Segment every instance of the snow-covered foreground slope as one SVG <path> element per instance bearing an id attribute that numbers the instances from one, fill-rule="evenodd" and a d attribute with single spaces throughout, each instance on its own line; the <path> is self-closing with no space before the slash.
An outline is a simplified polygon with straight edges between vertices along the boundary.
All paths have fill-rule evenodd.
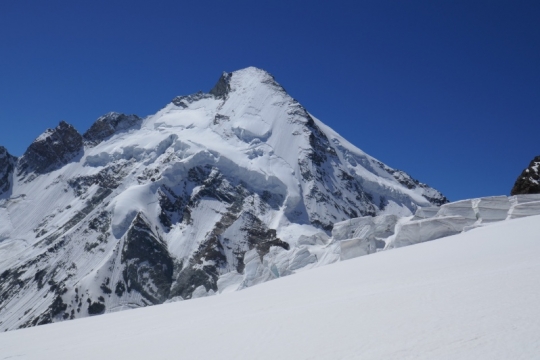
<path id="1" fill-rule="evenodd" d="M 383 252 L 318 268 L 240 291 L 216 296 L 20 330 L 0 334 L 0 359 L 88 359 L 111 358 L 134 359 L 382 359 L 538 359 L 540 352 L 540 261 L 540 215 L 493 224 L 464 233 L 430 242 Z"/>

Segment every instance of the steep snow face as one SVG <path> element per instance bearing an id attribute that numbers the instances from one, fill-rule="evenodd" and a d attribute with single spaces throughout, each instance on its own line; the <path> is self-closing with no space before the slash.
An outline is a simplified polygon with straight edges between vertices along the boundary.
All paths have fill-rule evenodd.
<path id="1" fill-rule="evenodd" d="M 196 300 L 155 306 L 136 310 L 0 334 L 1 357 L 8 359 L 42 360 L 119 358 L 124 359 L 295 359 L 385 359 L 450 360 L 459 359 L 482 360 L 537 359 L 540 352 L 538 337 L 540 330 L 539 293 L 540 272 L 538 231 L 540 216 L 502 222 L 443 239 L 354 259 L 294 275 L 242 291 Z"/>
<path id="2" fill-rule="evenodd" d="M 9 197 L 0 200 L 2 235 L 0 246 L 0 329 L 12 329 L 159 303 L 170 300 L 187 299 L 239 289 L 340 259 L 335 247 L 325 248 L 334 223 L 361 216 L 387 215 L 411 215 L 416 209 L 446 203 L 444 196 L 400 171 L 394 170 L 359 150 L 311 115 L 280 86 L 271 75 L 260 69 L 249 68 L 231 73 L 225 73 L 210 92 L 178 97 L 153 116 L 142 119 L 135 116 L 111 113 L 102 117 L 82 136 L 65 122 L 36 139 L 19 161 Z"/>

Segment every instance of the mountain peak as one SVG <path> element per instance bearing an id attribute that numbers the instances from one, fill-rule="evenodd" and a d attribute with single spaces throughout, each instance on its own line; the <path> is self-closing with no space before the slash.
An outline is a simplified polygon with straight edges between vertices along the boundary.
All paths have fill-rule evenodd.
<path id="1" fill-rule="evenodd" d="M 1 330 L 76 318 L 177 299 L 189 299 L 250 286 L 309 267 L 339 260 L 338 243 L 327 242 L 334 225 L 356 217 L 381 215 L 410 216 L 416 209 L 446 202 L 443 195 L 413 179 L 405 173 L 390 168 L 364 153 L 316 118 L 286 93 L 267 71 L 251 67 L 223 74 L 211 93 L 200 92 L 175 98 L 171 104 L 143 120 L 133 115 L 109 113 L 99 118 L 83 136 L 65 121 L 38 137 L 19 161 L 18 176 L 11 176 L 8 191 L 10 206 L 0 208 L 0 237 L 21 244 L 0 260 L 0 286 Z M 371 253 L 382 247 L 374 238 L 369 244 Z M 31 299 L 21 306 L 20 298 Z"/>
<path id="2" fill-rule="evenodd" d="M 98 144 L 107 138 L 118 132 L 130 129 L 136 127 L 140 127 L 142 119 L 136 115 L 130 115 L 114 112 L 110 112 L 98 118 L 95 122 L 83 135 L 83 137 L 87 144 L 94 146 Z"/>
<path id="3" fill-rule="evenodd" d="M 523 171 L 517 179 L 511 191 L 511 195 L 526 194 L 533 194 L 540 193 L 540 156 L 536 156 L 530 163 L 528 167 L 525 169 Z"/>
<path id="4" fill-rule="evenodd" d="M 211 97 L 223 100 L 227 100 L 232 92 L 240 91 L 242 94 L 256 91 L 262 85 L 270 86 L 275 90 L 285 92 L 282 86 L 277 83 L 272 75 L 266 71 L 262 69 L 254 67 L 249 67 L 231 72 L 223 72 L 214 87 L 207 93 L 199 92 L 189 95 L 183 95 L 175 97 L 172 101 L 173 104 L 182 108 L 187 108 L 191 103 Z"/>
<path id="5" fill-rule="evenodd" d="M 218 98 L 226 98 L 231 91 L 254 89 L 252 88 L 265 84 L 277 87 L 281 90 L 283 89 L 275 80 L 273 76 L 268 72 L 259 68 L 251 66 L 243 69 L 237 70 L 233 72 L 223 72 L 215 86 L 208 92 Z"/>
<path id="6" fill-rule="evenodd" d="M 18 166 L 18 175 L 24 175 L 32 172 L 36 174 L 43 174 L 48 172 L 59 166 L 69 163 L 83 148 L 82 136 L 78 132 L 72 125 L 62 120 L 57 127 L 53 129 L 48 129 L 34 140 L 20 159 Z"/>
<path id="7" fill-rule="evenodd" d="M 263 69 L 252 66 L 237 70 L 231 73 L 236 77 L 249 78 L 254 79 L 258 79 L 262 81 L 269 80 L 267 79 L 271 79 L 273 80 L 274 78 L 270 73 Z"/>
<path id="8" fill-rule="evenodd" d="M 265 70 L 259 68 L 253 67 L 248 67 L 233 72 L 231 78 L 231 90 L 242 89 L 258 86 L 261 84 L 272 85 L 270 86 L 281 88 L 279 89 L 284 90 L 275 80 L 274 76 Z"/>

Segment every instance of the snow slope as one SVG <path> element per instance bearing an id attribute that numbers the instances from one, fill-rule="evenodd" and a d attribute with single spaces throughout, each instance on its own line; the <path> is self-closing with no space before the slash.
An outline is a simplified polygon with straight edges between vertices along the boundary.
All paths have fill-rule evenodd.
<path id="1" fill-rule="evenodd" d="M 0 359 L 87 359 L 110 358 L 137 359 L 207 359 L 211 358 L 230 359 L 469 359 L 537 359 L 540 352 L 540 313 L 537 308 L 540 301 L 540 215 L 501 222 L 442 239 L 341 262 L 283 278 L 241 291 L 205 298 L 8 332 L 0 334 Z"/>

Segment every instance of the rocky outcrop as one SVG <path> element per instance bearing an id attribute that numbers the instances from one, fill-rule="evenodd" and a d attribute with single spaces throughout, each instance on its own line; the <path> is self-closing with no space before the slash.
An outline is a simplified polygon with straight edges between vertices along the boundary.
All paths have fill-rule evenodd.
<path id="1" fill-rule="evenodd" d="M 125 264 L 123 275 L 128 291 L 135 290 L 153 303 L 161 303 L 167 299 L 172 281 L 174 266 L 173 260 L 169 253 L 166 245 L 159 235 L 154 232 L 143 215 L 140 212 L 136 217 L 127 233 L 122 253 L 122 263 Z"/>
<path id="2" fill-rule="evenodd" d="M 31 173 L 38 175 L 47 173 L 60 167 L 74 160 L 80 153 L 83 149 L 83 138 L 73 126 L 61 120 L 59 125 L 53 129 L 48 129 L 31 144 L 21 158 L 18 164 L 18 175 L 24 176 Z"/>
<path id="3" fill-rule="evenodd" d="M 14 168 L 17 158 L 11 155 L 4 147 L 0 146 L 0 195 L 6 192 L 11 188 L 12 182 L 11 178 L 13 173 Z"/>
<path id="4" fill-rule="evenodd" d="M 232 75 L 232 73 L 230 73 L 224 72 L 216 84 L 210 91 L 209 93 L 213 95 L 217 98 L 225 98 L 230 90 L 230 82 Z"/>
<path id="5" fill-rule="evenodd" d="M 540 156 L 536 156 L 531 162 L 527 168 L 523 171 L 517 179 L 511 191 L 511 195 L 526 194 L 536 194 L 540 193 Z"/>
<path id="6" fill-rule="evenodd" d="M 213 96 L 210 94 L 204 93 L 199 91 L 197 93 L 189 95 L 184 95 L 175 97 L 172 101 L 173 104 L 180 107 L 184 109 L 188 107 L 191 103 L 193 103 L 202 99 L 210 98 Z"/>
<path id="7" fill-rule="evenodd" d="M 141 127 L 142 119 L 136 115 L 129 115 L 113 112 L 107 114 L 100 117 L 96 121 L 83 135 L 84 140 L 89 145 L 93 147 L 109 137 L 118 132 L 127 130 L 132 128 Z"/>

